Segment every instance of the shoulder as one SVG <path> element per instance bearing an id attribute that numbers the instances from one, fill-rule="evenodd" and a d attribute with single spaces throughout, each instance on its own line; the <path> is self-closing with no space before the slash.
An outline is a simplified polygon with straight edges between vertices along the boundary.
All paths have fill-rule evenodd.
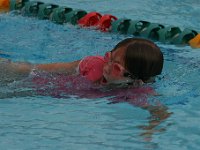
<path id="1" fill-rule="evenodd" d="M 104 65 L 105 62 L 103 57 L 101 56 L 88 56 L 84 58 L 80 61 L 79 65 L 79 69 L 82 70 L 86 68 L 96 67 L 100 67 Z"/>
<path id="2" fill-rule="evenodd" d="M 88 56 L 84 58 L 80 61 L 79 66 L 79 71 L 80 75 L 87 76 L 85 77 L 92 81 L 96 81 L 102 77 L 103 71 L 103 67 L 105 63 L 104 58 L 105 57 L 99 56 Z"/>

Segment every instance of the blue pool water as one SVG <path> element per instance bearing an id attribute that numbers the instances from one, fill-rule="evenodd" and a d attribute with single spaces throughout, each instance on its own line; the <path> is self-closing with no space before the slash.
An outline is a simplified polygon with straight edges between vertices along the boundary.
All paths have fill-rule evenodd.
<path id="1" fill-rule="evenodd" d="M 159 150 L 179 149 L 184 150 L 198 150 L 200 142 L 200 101 L 200 75 L 200 49 L 193 49 L 188 46 L 184 47 L 163 44 L 158 42 L 164 55 L 165 61 L 162 79 L 151 85 L 160 96 L 148 97 L 149 102 L 160 103 L 164 107 L 154 108 L 151 110 L 143 109 L 127 102 L 111 104 L 109 96 L 103 97 L 98 96 L 91 98 L 87 96 L 67 95 L 58 98 L 50 95 L 43 96 L 35 94 L 31 95 L 27 95 L 30 89 L 23 87 L 21 82 L 14 82 L 5 87 L 4 85 L 0 85 L 0 149 L 5 150 L 42 150 L 46 149 L 50 150 L 59 149 L 74 150 L 78 149 L 85 150 L 92 149 L 103 150 L 127 150 L 131 149 L 144 150 L 158 149 Z M 12 14 L 0 14 L 0 56 L 16 61 L 25 61 L 33 63 L 42 63 L 71 61 L 76 60 L 88 55 L 104 54 L 108 50 L 109 50 L 118 42 L 128 36 L 114 34 L 102 33 L 98 31 L 83 29 L 70 25 L 60 26 L 47 21 L 17 16 Z M 176 1 L 146 0 L 142 2 L 139 0 L 126 0 L 122 1 L 116 0 L 93 0 L 92 2 L 88 0 L 78 0 L 74 1 L 66 0 L 57 0 L 56 4 L 69 6 L 73 8 L 80 8 L 89 11 L 97 11 L 103 14 L 109 13 L 119 17 L 125 17 L 133 19 L 141 19 L 162 24 L 179 26 L 181 28 L 191 28 L 200 32 L 199 22 L 200 2 L 197 0 L 178 0 Z M 53 0 L 42 0 L 45 2 L 50 2 L 55 3 Z M 160 114 L 160 121 L 155 114 Z"/>

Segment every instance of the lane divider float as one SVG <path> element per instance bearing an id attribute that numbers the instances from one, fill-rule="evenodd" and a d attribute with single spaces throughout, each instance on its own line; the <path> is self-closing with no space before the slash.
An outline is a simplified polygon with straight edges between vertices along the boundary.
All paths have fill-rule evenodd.
<path id="1" fill-rule="evenodd" d="M 179 45 L 189 45 L 193 48 L 200 48 L 200 33 L 194 30 L 185 28 L 187 29 L 182 30 L 178 27 L 174 26 L 165 26 L 161 24 L 148 22 L 143 20 L 133 20 L 126 18 L 118 18 L 110 14 L 103 15 L 98 12 L 89 12 L 89 13 L 84 10 L 79 9 L 75 9 L 65 6 L 61 6 L 54 4 L 41 2 L 41 1 L 17 0 L 0 0 L 0 12 L 17 11 L 24 16 L 32 17 L 36 17 L 39 19 L 47 19 L 53 22 L 58 24 L 62 24 L 69 23 L 73 25 L 78 25 L 85 28 L 91 27 L 99 30 L 103 32 L 109 32 L 123 34 L 127 34 L 131 35 L 144 37 L 155 41 L 159 41 L 163 43 Z"/>

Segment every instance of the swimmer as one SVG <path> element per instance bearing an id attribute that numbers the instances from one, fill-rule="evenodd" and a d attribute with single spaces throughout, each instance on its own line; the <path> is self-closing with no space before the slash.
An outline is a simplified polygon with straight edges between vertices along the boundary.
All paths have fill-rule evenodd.
<path id="1" fill-rule="evenodd" d="M 5 70 L 0 72 L 0 74 L 5 73 L 7 80 L 12 81 L 22 79 L 27 76 L 29 76 L 32 71 L 37 70 L 55 74 L 68 75 L 79 74 L 86 77 L 86 78 L 94 83 L 99 84 L 107 85 L 115 83 L 120 84 L 122 83 L 130 85 L 136 82 L 142 83 L 153 82 L 153 78 L 161 73 L 163 66 L 163 55 L 159 48 L 152 42 L 148 40 L 144 39 L 136 38 L 128 38 L 118 43 L 111 51 L 106 53 L 104 57 L 100 56 L 89 56 L 77 61 L 66 63 L 37 64 L 21 63 L 15 63 L 5 59 L 0 59 L 0 70 Z M 168 112 L 168 108 L 160 103 L 153 105 L 149 104 L 146 98 L 146 94 L 150 94 L 155 92 L 148 88 L 138 88 L 130 89 L 124 88 L 119 90 L 116 88 L 111 91 L 103 91 L 90 88 L 85 90 L 80 90 L 81 88 L 66 87 L 59 92 L 61 86 L 55 86 L 53 89 L 43 86 L 44 88 L 39 88 L 39 94 L 44 95 L 50 95 L 54 97 L 63 97 L 65 96 L 62 92 L 70 94 L 75 95 L 79 95 L 83 97 L 95 99 L 100 97 L 111 96 L 110 100 L 108 97 L 109 103 L 127 102 L 135 106 L 138 106 L 146 110 L 150 113 L 149 122 L 144 125 L 138 126 L 142 131 L 141 135 L 145 141 L 151 141 L 155 133 L 164 131 L 165 127 L 160 128 L 160 124 L 170 117 L 172 113 Z M 20 91 L 18 92 L 11 92 L 8 94 L 1 95 L 0 92 L 0 98 L 16 97 L 27 96 L 32 96 L 32 92 L 28 91 Z M 56 83 L 61 80 L 55 80 Z M 78 84 L 82 83 L 82 79 L 79 83 Z M 40 85 L 46 82 L 42 82 Z"/>
<path id="2" fill-rule="evenodd" d="M 18 80 L 27 76 L 34 70 L 48 72 L 46 73 L 67 75 L 78 74 L 85 77 L 87 79 L 96 84 L 108 85 L 109 84 L 125 84 L 130 85 L 136 82 L 141 84 L 150 82 L 154 82 L 154 76 L 161 74 L 163 66 L 163 55 L 159 47 L 154 43 L 148 40 L 140 38 L 127 38 L 118 43 L 112 50 L 107 52 L 104 57 L 102 56 L 88 56 L 80 60 L 72 62 L 53 63 L 45 64 L 39 64 L 19 63 L 13 62 L 6 60 L 2 60 L 0 67 L 3 73 L 11 80 Z"/>

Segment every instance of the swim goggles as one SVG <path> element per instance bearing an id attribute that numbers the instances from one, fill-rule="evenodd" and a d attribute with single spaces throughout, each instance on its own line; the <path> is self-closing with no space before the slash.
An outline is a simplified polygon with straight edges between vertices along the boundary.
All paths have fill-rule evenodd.
<path id="1" fill-rule="evenodd" d="M 104 59 L 107 64 L 108 62 L 110 66 L 111 64 L 112 69 L 117 71 L 120 72 L 123 77 L 125 77 L 126 80 L 123 82 L 128 83 L 133 83 L 137 78 L 124 68 L 120 63 L 113 61 L 112 55 L 112 51 L 108 51 L 110 52 L 106 52 L 104 56 Z M 122 81 L 118 81 L 121 83 L 122 83 Z"/>

